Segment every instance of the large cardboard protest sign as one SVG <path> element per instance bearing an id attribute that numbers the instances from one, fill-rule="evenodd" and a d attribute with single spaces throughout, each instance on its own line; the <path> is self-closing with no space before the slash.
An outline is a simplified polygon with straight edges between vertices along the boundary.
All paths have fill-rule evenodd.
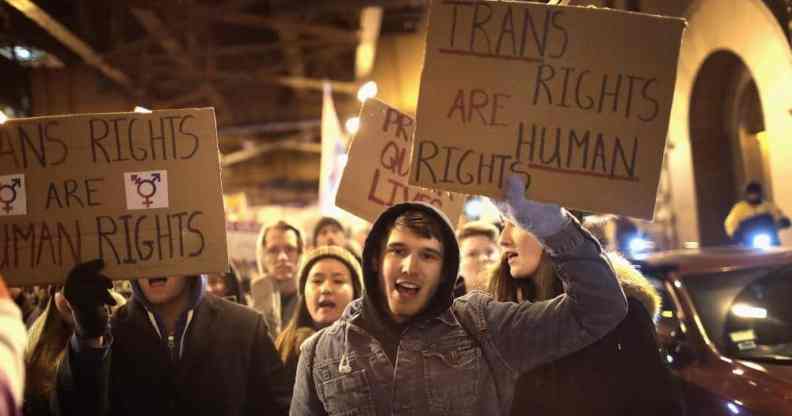
<path id="1" fill-rule="evenodd" d="M 227 252 L 216 127 L 213 109 L 156 111 L 150 114 L 126 113 L 78 115 L 11 120 L 0 127 L 0 271 L 11 284 L 32 284 L 62 281 L 73 264 L 103 257 L 107 276 L 116 279 L 221 272 L 227 269 Z"/>
<path id="2" fill-rule="evenodd" d="M 409 153 L 411 145 L 414 120 L 395 109 L 375 99 L 369 99 L 364 103 L 360 116 L 360 128 L 351 145 L 347 164 L 343 172 L 335 205 L 372 223 L 384 209 L 397 203 L 418 201 L 431 204 L 443 211 L 455 225 L 458 219 L 464 203 L 463 195 L 411 186 L 407 184 L 409 172 Z"/>
<path id="3" fill-rule="evenodd" d="M 651 220 L 665 145 L 684 20 L 598 8 L 555 6 L 526 2 L 509 2 L 436 0 L 431 2 L 426 51 L 417 112 L 417 124 L 412 154 L 410 184 L 473 194 L 501 197 L 507 175 L 524 175 L 527 185 L 526 193 L 533 199 L 589 211 L 622 214 Z"/>

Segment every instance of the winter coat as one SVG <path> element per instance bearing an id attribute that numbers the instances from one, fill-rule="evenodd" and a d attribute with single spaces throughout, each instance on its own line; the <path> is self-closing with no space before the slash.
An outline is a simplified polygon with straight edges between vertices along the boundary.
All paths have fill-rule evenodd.
<path id="1" fill-rule="evenodd" d="M 612 331 L 603 338 L 582 350 L 524 374 L 518 379 L 511 415 L 572 416 L 585 416 L 682 415 L 680 404 L 672 386 L 671 376 L 660 355 L 656 341 L 653 319 L 659 311 L 661 300 L 656 291 L 642 275 L 623 259 L 611 258 L 614 267 L 628 300 L 628 316 Z"/>
<path id="2" fill-rule="evenodd" d="M 497 302 L 483 292 L 474 292 L 453 301 L 453 291 L 459 264 L 459 249 L 451 227 L 440 212 L 425 204 L 400 204 L 387 209 L 374 224 L 364 247 L 364 298 L 351 302 L 341 319 L 303 342 L 290 414 L 295 416 L 316 415 L 508 415 L 518 374 L 587 346 L 614 328 L 626 314 L 625 298 L 597 243 L 572 220 L 561 232 L 544 242 L 556 253 L 555 261 L 568 287 L 568 293 L 547 302 L 518 304 L 509 302 Z M 372 266 L 377 262 L 381 245 L 393 220 L 408 209 L 419 209 L 444 222 L 444 264 L 442 281 L 426 310 L 394 334 L 381 308 L 385 301 L 378 286 L 379 276 Z"/>
<path id="3" fill-rule="evenodd" d="M 263 317 L 247 307 L 203 293 L 188 315 L 182 334 L 175 343 L 179 357 L 173 358 L 174 348 L 159 336 L 161 323 L 145 306 L 137 290 L 130 302 L 120 308 L 111 319 L 111 340 L 105 349 L 94 349 L 82 346 L 73 338 L 59 369 L 54 407 L 64 415 L 166 415 L 181 414 L 194 416 L 207 415 L 270 415 L 285 414 L 291 392 L 281 362 L 270 339 Z"/>

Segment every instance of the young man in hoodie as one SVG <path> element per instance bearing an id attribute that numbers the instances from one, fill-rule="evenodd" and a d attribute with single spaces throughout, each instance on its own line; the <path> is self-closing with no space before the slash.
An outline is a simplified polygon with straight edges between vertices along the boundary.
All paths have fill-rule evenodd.
<path id="1" fill-rule="evenodd" d="M 264 318 L 253 310 L 206 293 L 206 283 L 202 277 L 171 277 L 140 279 L 133 282 L 133 297 L 110 317 L 107 306 L 116 304 L 109 291 L 113 284 L 101 272 L 103 261 L 97 260 L 76 266 L 69 274 L 63 292 L 74 316 L 75 332 L 57 373 L 57 386 L 52 405 L 58 415 L 133 415 L 156 414 L 221 415 L 269 415 L 286 414 L 291 388 L 267 330 Z"/>
<path id="2" fill-rule="evenodd" d="M 451 225 L 440 212 L 427 205 L 406 203 L 388 208 L 374 224 L 363 248 L 365 296 L 351 303 L 340 320 L 307 340 L 302 346 L 290 415 L 356 414 L 361 415 L 487 415 L 508 414 L 513 397 L 515 381 L 519 374 L 587 346 L 614 328 L 626 314 L 625 297 L 598 243 L 567 213 L 557 205 L 541 204 L 525 200 L 521 180 L 510 177 L 507 187 L 507 199 L 498 205 L 510 218 L 538 236 L 550 253 L 567 287 L 566 294 L 545 302 L 516 304 L 495 302 L 490 296 L 478 291 L 452 301 L 459 264 L 459 249 Z"/>

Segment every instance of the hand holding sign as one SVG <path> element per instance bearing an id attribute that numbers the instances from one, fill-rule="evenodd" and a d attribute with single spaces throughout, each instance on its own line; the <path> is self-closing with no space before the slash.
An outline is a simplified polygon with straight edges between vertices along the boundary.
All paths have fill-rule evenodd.
<path id="1" fill-rule="evenodd" d="M 506 179 L 505 200 L 492 200 L 495 206 L 508 218 L 541 239 L 552 236 L 561 230 L 569 221 L 563 210 L 559 205 L 534 202 L 526 198 L 525 193 L 526 188 L 524 178 L 514 175 Z"/>
<path id="2" fill-rule="evenodd" d="M 105 265 L 102 259 L 96 259 L 76 266 L 70 271 L 66 279 L 63 292 L 72 310 L 76 326 L 75 331 L 80 338 L 97 338 L 107 333 L 107 326 L 109 318 L 109 312 L 107 306 L 113 306 L 117 303 L 109 291 L 113 286 L 109 278 L 100 272 Z"/>

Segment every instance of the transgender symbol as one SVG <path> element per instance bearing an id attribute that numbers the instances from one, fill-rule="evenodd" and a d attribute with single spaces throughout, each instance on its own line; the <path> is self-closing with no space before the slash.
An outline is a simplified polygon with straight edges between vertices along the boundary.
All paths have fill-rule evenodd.
<path id="1" fill-rule="evenodd" d="M 151 199 L 157 192 L 157 187 L 156 182 L 161 182 L 161 176 L 159 173 L 155 173 L 150 176 L 150 179 L 146 179 L 136 174 L 131 175 L 131 181 L 137 185 L 137 194 L 141 196 L 144 199 L 142 204 L 149 208 L 153 203 Z"/>
<path id="2" fill-rule="evenodd" d="M 0 202 L 3 206 L 2 208 L 6 213 L 10 213 L 13 208 L 12 204 L 13 204 L 17 197 L 17 188 L 21 186 L 21 178 L 14 178 L 10 184 L 0 184 Z"/>
<path id="3" fill-rule="evenodd" d="M 127 209 L 137 209 L 168 208 L 168 190 L 167 171 L 162 170 L 160 171 L 132 172 L 124 173 L 126 193 Z"/>
<path id="4" fill-rule="evenodd" d="M 22 215 L 26 214 L 26 199 L 24 181 L 24 175 L 16 175 L 0 176 L 0 215 L 8 216 L 9 215 Z"/>

